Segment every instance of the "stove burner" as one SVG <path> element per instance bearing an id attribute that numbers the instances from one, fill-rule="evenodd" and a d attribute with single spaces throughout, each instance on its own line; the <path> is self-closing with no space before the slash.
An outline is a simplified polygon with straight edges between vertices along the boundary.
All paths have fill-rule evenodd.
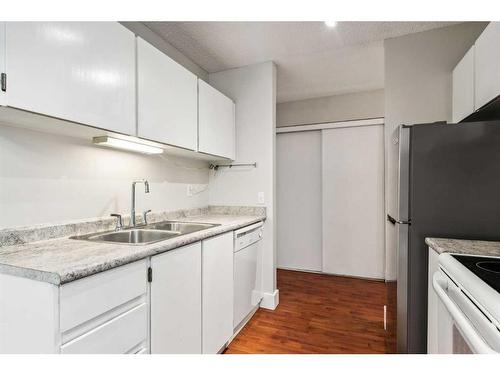
<path id="1" fill-rule="evenodd" d="M 496 273 L 500 273 L 500 262 L 494 261 L 480 261 L 482 262 L 477 262 L 476 265 L 479 268 L 487 271 Z"/>

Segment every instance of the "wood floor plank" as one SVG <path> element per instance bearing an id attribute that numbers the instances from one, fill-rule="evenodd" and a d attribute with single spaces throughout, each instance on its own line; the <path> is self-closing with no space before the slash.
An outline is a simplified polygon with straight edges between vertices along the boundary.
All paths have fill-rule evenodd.
<path id="1" fill-rule="evenodd" d="M 278 270 L 278 287 L 280 291 L 280 304 L 275 311 L 259 309 L 226 350 L 225 354 L 259 354 L 268 353 L 276 354 L 325 353 L 394 353 L 394 339 L 384 330 L 383 319 L 383 307 L 391 295 L 388 290 L 389 286 L 384 282 L 286 270 Z M 390 326 L 395 325 L 391 321 Z"/>

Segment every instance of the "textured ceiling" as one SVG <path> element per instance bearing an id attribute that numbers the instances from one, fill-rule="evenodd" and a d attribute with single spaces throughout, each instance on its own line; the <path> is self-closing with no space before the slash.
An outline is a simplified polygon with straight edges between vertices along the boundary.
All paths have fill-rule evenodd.
<path id="1" fill-rule="evenodd" d="M 278 65 L 278 102 L 384 88 L 384 63 L 383 40 L 389 38 L 451 25 L 451 22 L 339 22 L 335 28 L 329 28 L 322 22 L 146 22 L 145 24 L 209 73 L 271 60 Z"/>

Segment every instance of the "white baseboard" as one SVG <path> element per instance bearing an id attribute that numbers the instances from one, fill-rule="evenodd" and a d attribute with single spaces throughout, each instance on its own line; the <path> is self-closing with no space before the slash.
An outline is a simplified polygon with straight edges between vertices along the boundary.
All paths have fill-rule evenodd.
<path id="1" fill-rule="evenodd" d="M 263 292 L 262 295 L 262 300 L 259 307 L 267 309 L 274 310 L 275 310 L 279 303 L 279 290 L 277 289 L 272 293 L 267 293 Z"/>
<path id="2" fill-rule="evenodd" d="M 313 270 L 301 269 L 297 268 L 283 267 L 277 267 L 277 270 L 278 269 L 301 272 L 307 273 L 311 273 L 325 275 L 344 277 L 358 279 L 362 280 L 377 281 L 388 281 L 383 278 L 373 277 L 369 277 L 353 275 L 334 273 L 330 273 L 321 271 Z"/>

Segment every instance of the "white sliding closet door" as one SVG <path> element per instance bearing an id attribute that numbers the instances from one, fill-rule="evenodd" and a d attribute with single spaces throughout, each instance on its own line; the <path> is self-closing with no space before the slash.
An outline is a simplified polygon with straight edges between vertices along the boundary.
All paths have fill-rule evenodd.
<path id="1" fill-rule="evenodd" d="M 277 199 L 277 264 L 279 268 L 287 268 L 317 271 L 321 271 L 322 251 L 321 212 L 321 131 L 309 131 L 307 132 L 283 133 L 277 135 L 276 143 Z"/>
<path id="2" fill-rule="evenodd" d="M 364 126 L 322 130 L 322 145 L 323 239 L 323 272 L 328 273 L 382 279 L 384 278 L 384 170 L 384 143 L 383 126 Z"/>

